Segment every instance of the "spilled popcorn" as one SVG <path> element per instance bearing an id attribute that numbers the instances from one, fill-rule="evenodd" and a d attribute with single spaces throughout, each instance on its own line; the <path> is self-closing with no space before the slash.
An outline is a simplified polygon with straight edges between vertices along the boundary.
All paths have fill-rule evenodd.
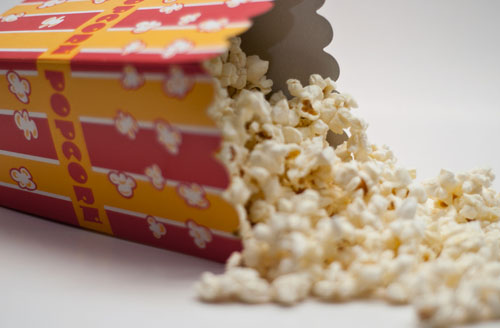
<path id="1" fill-rule="evenodd" d="M 206 301 L 241 301 L 251 303 L 276 302 L 288 305 L 299 302 L 310 296 L 329 301 L 345 301 L 362 297 L 382 299 L 395 304 L 413 303 L 422 322 L 435 327 L 500 317 L 500 196 L 490 188 L 494 176 L 490 170 L 475 170 L 466 173 L 456 174 L 443 170 L 437 178 L 422 184 L 415 181 L 416 172 L 398 166 L 392 152 L 387 148 L 370 144 L 366 134 L 367 124 L 350 110 L 358 105 L 350 96 L 336 91 L 335 83 L 331 79 L 312 74 L 308 87 L 295 80 L 288 80 L 289 100 L 281 91 L 270 96 L 272 81 L 266 78 L 268 63 L 255 56 L 246 56 L 241 49 L 239 39 L 233 39 L 228 53 L 207 63 L 208 70 L 217 78 L 218 88 L 217 100 L 209 111 L 223 132 L 224 142 L 219 156 L 230 172 L 233 181 L 224 196 L 236 206 L 240 216 L 244 251 L 235 254 L 228 260 L 226 273 L 222 275 L 204 274 L 197 286 L 199 297 Z M 348 140 L 334 148 L 326 141 L 329 131 L 338 134 L 348 132 Z"/>

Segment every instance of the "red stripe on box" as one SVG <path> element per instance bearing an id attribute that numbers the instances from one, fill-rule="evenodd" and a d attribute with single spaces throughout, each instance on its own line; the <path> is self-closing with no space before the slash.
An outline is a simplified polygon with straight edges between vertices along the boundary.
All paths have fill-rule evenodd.
<path id="1" fill-rule="evenodd" d="M 30 16 L 19 17 L 15 22 L 6 22 L 0 23 L 0 31 L 32 31 L 55 30 L 76 29 L 99 14 L 99 12 L 84 12 L 80 13 L 76 12 L 77 13 L 64 13 L 60 14 L 56 13 L 44 15 Z M 59 24 L 49 27 L 50 26 L 41 27 L 44 21 L 53 17 L 59 18 L 64 16 L 64 20 Z"/>
<path id="2" fill-rule="evenodd" d="M 230 255 L 236 251 L 241 251 L 242 247 L 241 240 L 238 239 L 228 238 L 212 234 L 212 241 L 207 243 L 204 249 L 197 247 L 193 239 L 189 234 L 189 228 L 163 223 L 167 231 L 165 235 L 160 238 L 156 238 L 150 229 L 146 217 L 142 218 L 134 216 L 107 210 L 107 214 L 114 236 L 125 239 L 157 247 L 188 254 L 220 262 L 225 262 Z"/>
<path id="3" fill-rule="evenodd" d="M 78 54 L 71 62 L 71 70 L 74 72 L 118 72 L 122 73 L 125 66 L 133 62 L 135 67 L 139 73 L 161 73 L 170 71 L 170 67 L 163 64 L 157 64 L 162 60 L 154 60 L 150 59 L 145 61 L 141 60 L 141 56 L 131 55 L 125 57 L 117 54 L 95 54 L 86 53 L 82 54 Z M 182 69 L 185 75 L 203 75 L 210 76 L 199 63 L 189 62 L 177 65 L 178 68 Z"/>
<path id="4" fill-rule="evenodd" d="M 23 131 L 18 128 L 14 120 L 14 116 L 8 115 L 0 115 L 0 150 L 8 151 L 18 153 L 40 157 L 57 160 L 58 159 L 50 131 L 49 125 L 47 119 L 41 118 L 31 118 L 36 124 L 38 132 L 38 139 L 27 140 Z"/>
<path id="5" fill-rule="evenodd" d="M 182 54 L 178 54 L 173 57 L 168 58 L 164 58 L 161 53 L 153 53 L 146 54 L 142 53 L 136 54 L 131 54 L 123 56 L 119 53 L 108 52 L 110 53 L 102 52 L 97 53 L 89 52 L 81 52 L 76 55 L 72 61 L 72 67 L 76 70 L 84 70 L 84 67 L 94 65 L 95 67 L 104 66 L 115 66 L 133 63 L 137 63 L 139 66 L 148 67 L 152 71 L 160 69 L 160 71 L 164 71 L 165 65 L 170 64 L 197 63 L 215 56 L 226 51 L 222 47 L 220 50 L 214 49 L 201 52 Z"/>
<path id="6" fill-rule="evenodd" d="M 272 2 L 251 2 L 242 4 L 233 8 L 229 8 L 225 3 L 216 5 L 185 6 L 181 9 L 168 14 L 163 13 L 158 9 L 150 9 L 138 10 L 112 27 L 115 28 L 130 28 L 134 27 L 140 22 L 153 20 L 161 22 L 163 26 L 176 26 L 181 18 L 187 15 L 200 13 L 201 15 L 197 20 L 188 24 L 197 24 L 207 20 L 212 20 L 227 19 L 229 23 L 248 21 L 248 19 L 268 11 L 273 6 Z"/>
<path id="7" fill-rule="evenodd" d="M 0 69 L 25 70 L 37 70 L 37 58 L 44 52 L 34 51 L 0 51 Z"/>
<path id="8" fill-rule="evenodd" d="M 141 129 L 136 136 L 136 140 L 131 140 L 118 132 L 114 126 L 88 123 L 82 123 L 84 135 L 92 166 L 114 170 L 139 174 L 143 175 L 146 168 L 154 164 L 158 165 L 161 169 L 165 179 L 195 183 L 222 189 L 226 189 L 229 184 L 229 176 L 222 164 L 214 156 L 220 146 L 221 136 L 205 135 L 199 135 L 187 133 L 182 133 L 182 142 L 177 155 L 172 155 L 157 141 L 156 132 L 150 129 Z"/>
<path id="9" fill-rule="evenodd" d="M 60 222 L 77 226 L 79 225 L 73 206 L 71 202 L 22 190 L 0 186 L 0 206 L 6 207 Z"/>

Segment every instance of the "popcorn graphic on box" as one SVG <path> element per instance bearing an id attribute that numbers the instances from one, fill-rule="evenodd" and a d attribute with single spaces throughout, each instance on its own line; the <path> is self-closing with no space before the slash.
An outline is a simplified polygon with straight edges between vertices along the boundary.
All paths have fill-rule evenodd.
<path id="1" fill-rule="evenodd" d="M 130 176 L 123 172 L 110 172 L 108 176 L 110 181 L 116 188 L 119 194 L 125 198 L 132 198 L 134 194 L 134 188 L 136 190 L 137 184 L 133 177 Z"/>
<path id="2" fill-rule="evenodd" d="M 157 222 L 155 218 L 151 216 L 148 216 L 147 219 L 148 225 L 149 223 L 149 228 L 153 234 L 155 238 L 159 239 L 166 235 L 167 231 L 165 227 L 162 223 Z"/>
<path id="3" fill-rule="evenodd" d="M 162 26 L 161 22 L 157 21 L 143 21 L 138 23 L 137 23 L 134 29 L 133 28 L 133 33 L 138 34 L 145 33 L 149 31 Z"/>
<path id="4" fill-rule="evenodd" d="M 141 40 L 136 40 L 134 41 L 133 41 L 128 44 L 123 48 L 122 55 L 127 55 L 131 54 L 138 53 L 146 49 L 146 44 Z"/>
<path id="5" fill-rule="evenodd" d="M 128 65 L 123 68 L 122 84 L 125 89 L 135 90 L 140 88 L 140 87 L 144 85 L 145 81 L 142 75 L 138 72 L 136 68 L 130 65 Z"/>
<path id="6" fill-rule="evenodd" d="M 188 184 L 182 184 L 178 186 L 177 190 L 179 194 L 186 202 L 189 206 L 196 207 L 204 209 L 209 207 L 210 203 L 206 198 L 206 193 L 202 187 L 196 184 L 186 185 Z"/>
<path id="7" fill-rule="evenodd" d="M 64 22 L 65 16 L 60 16 L 58 17 L 56 16 L 45 19 L 41 24 L 40 23 L 39 29 L 47 28 L 51 28 L 56 26 Z"/>
<path id="8" fill-rule="evenodd" d="M 196 21 L 202 16 L 201 13 L 197 12 L 199 13 L 188 14 L 183 16 L 179 19 L 178 25 L 182 26 L 183 25 L 188 25 Z"/>
<path id="9" fill-rule="evenodd" d="M 10 175 L 12 179 L 16 182 L 21 189 L 25 189 L 31 191 L 33 191 L 37 189 L 37 185 L 36 184 L 33 180 L 31 173 L 24 167 L 20 167 L 22 168 L 16 169 L 14 168 L 10 170 Z"/>
<path id="10" fill-rule="evenodd" d="M 139 131 L 139 127 L 137 122 L 131 114 L 122 112 L 123 111 L 119 110 L 115 118 L 115 126 L 119 133 L 126 136 L 133 140 L 137 137 L 136 136 Z"/>
<path id="11" fill-rule="evenodd" d="M 145 173 L 146 175 L 150 180 L 152 184 L 156 189 L 161 190 L 165 187 L 166 180 L 163 176 L 161 169 L 157 164 L 153 164 L 153 165 L 146 168 Z"/>
<path id="12" fill-rule="evenodd" d="M 165 47 L 162 53 L 163 58 L 167 59 L 177 56 L 175 55 L 183 54 L 187 53 L 193 49 L 194 49 L 194 44 L 192 41 L 184 39 L 178 39 L 173 42 Z"/>
<path id="13" fill-rule="evenodd" d="M 166 14 L 171 14 L 174 12 L 181 10 L 183 7 L 183 5 L 181 4 L 174 4 L 166 6 L 160 8 L 160 12 Z"/>
<path id="14" fill-rule="evenodd" d="M 30 84 L 28 80 L 20 77 L 18 73 L 14 71 L 8 71 L 7 74 L 7 79 L 9 83 L 9 91 L 15 95 L 19 101 L 25 104 L 29 104 L 29 97 L 31 93 L 31 88 Z"/>
<path id="15" fill-rule="evenodd" d="M 17 21 L 19 18 L 24 16 L 25 14 L 23 11 L 22 13 L 14 14 L 12 14 L 0 17 L 0 22 L 5 23 L 9 23 Z"/>
<path id="16" fill-rule="evenodd" d="M 49 0 L 44 2 L 37 8 L 40 9 L 48 8 L 65 3 L 68 0 Z"/>
<path id="17" fill-rule="evenodd" d="M 209 244 L 212 240 L 212 236 L 210 230 L 198 224 L 192 220 L 188 220 L 190 221 L 187 221 L 187 226 L 189 229 L 189 234 L 193 239 L 193 240 L 197 247 L 201 249 L 206 249 L 208 242 Z"/>
<path id="18" fill-rule="evenodd" d="M 29 117 L 29 113 L 25 110 L 21 110 L 23 111 L 15 111 L 14 114 L 14 119 L 17 126 L 21 131 L 23 131 L 25 138 L 29 141 L 33 139 L 38 139 L 38 130 L 35 122 Z"/>

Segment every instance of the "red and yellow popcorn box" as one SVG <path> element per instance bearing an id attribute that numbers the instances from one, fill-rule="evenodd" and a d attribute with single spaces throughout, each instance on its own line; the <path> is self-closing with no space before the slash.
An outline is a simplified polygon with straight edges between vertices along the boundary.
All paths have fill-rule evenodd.
<path id="1" fill-rule="evenodd" d="M 3 14 L 0 20 L 0 142 L 0 205 L 54 220 L 131 240 L 219 261 L 225 260 L 232 252 L 242 247 L 237 235 L 238 217 L 233 207 L 221 198 L 221 194 L 229 185 L 229 176 L 222 164 L 213 157 L 220 147 L 221 134 L 205 112 L 215 96 L 212 77 L 202 68 L 201 61 L 226 51 L 227 39 L 248 29 L 251 17 L 264 13 L 272 8 L 272 1 L 144 0 L 49 0 L 41 1 L 28 0 Z"/>
<path id="2" fill-rule="evenodd" d="M 202 62 L 226 51 L 229 38 L 242 33 L 251 26 L 251 18 L 268 12 L 274 5 L 272 0 L 26 0 L 0 17 L 0 205 L 64 223 L 142 243 L 223 262 L 232 252 L 242 249 L 238 233 L 239 220 L 235 209 L 220 196 L 231 183 L 226 168 L 215 158 L 222 141 L 221 133 L 206 112 L 214 99 L 214 80 L 203 68 Z M 245 35 L 249 44 L 276 42 L 276 32 L 282 39 L 281 46 L 295 43 L 295 37 L 284 38 L 287 23 L 275 29 L 264 25 L 280 23 L 280 19 L 263 15 L 262 29 Z M 275 6 L 295 7 L 283 19 L 305 20 L 309 24 L 316 22 L 304 13 L 303 5 L 320 7 L 324 0 L 298 2 L 278 1 Z M 273 54 L 279 47 L 264 47 L 260 50 Z M 288 68 L 289 55 L 278 62 Z M 293 52 L 304 49 L 303 39 Z M 320 37 L 322 45 L 330 40 Z"/>

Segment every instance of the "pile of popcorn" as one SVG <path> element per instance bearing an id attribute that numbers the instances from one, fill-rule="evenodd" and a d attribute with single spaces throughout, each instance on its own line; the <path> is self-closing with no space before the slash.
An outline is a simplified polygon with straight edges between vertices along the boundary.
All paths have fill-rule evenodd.
<path id="1" fill-rule="evenodd" d="M 412 303 L 422 321 L 435 327 L 500 317 L 500 196 L 490 187 L 494 177 L 490 170 L 482 169 L 456 174 L 443 170 L 437 178 L 423 183 L 416 182 L 416 171 L 399 167 L 389 148 L 370 144 L 366 135 L 367 124 L 350 110 L 358 105 L 349 95 L 338 92 L 333 80 L 312 74 L 308 87 L 295 80 L 287 81 L 291 100 L 281 92 L 271 94 L 272 82 L 266 78 L 269 63 L 254 56 L 246 56 L 240 47 L 240 39 L 233 39 L 228 53 L 207 63 L 207 69 L 217 78 L 218 94 L 210 113 L 223 132 L 224 142 L 219 156 L 230 172 L 233 181 L 224 196 L 238 208 L 244 249 L 228 260 L 226 272 L 221 276 L 205 272 L 197 286 L 199 297 L 206 301 L 241 301 L 251 303 L 274 302 L 289 305 L 299 302 L 310 296 L 334 302 L 363 298 L 375 298 L 398 304 Z M 334 148 L 327 141 L 328 133 L 342 134 L 345 130 L 348 140 Z"/>

